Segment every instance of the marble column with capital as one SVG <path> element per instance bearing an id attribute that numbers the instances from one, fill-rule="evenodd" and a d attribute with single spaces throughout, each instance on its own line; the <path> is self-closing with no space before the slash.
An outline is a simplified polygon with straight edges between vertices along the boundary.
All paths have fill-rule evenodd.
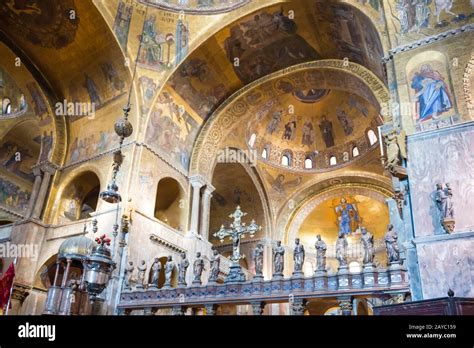
<path id="1" fill-rule="evenodd" d="M 201 228 L 200 233 L 204 240 L 208 241 L 209 239 L 209 229 L 210 213 L 212 193 L 215 189 L 212 185 L 207 184 L 204 190 L 202 200 L 201 224 Z"/>
<path id="2" fill-rule="evenodd" d="M 42 180 L 42 172 L 40 168 L 38 167 L 33 167 L 32 170 L 35 177 L 34 183 L 27 209 L 27 217 L 31 217 L 33 213 L 33 211 L 38 195 L 41 186 Z"/>
<path id="3" fill-rule="evenodd" d="M 36 201 L 34 205 L 32 217 L 35 218 L 40 218 L 46 199 L 46 195 L 47 195 L 51 179 L 55 172 L 55 169 L 50 165 L 44 165 L 40 168 L 44 173 L 39 191 L 37 197 Z"/>
<path id="4" fill-rule="evenodd" d="M 192 202 L 191 209 L 190 232 L 198 235 L 199 229 L 199 214 L 201 202 L 201 188 L 206 184 L 200 176 L 190 177 L 190 181 L 192 188 Z"/>

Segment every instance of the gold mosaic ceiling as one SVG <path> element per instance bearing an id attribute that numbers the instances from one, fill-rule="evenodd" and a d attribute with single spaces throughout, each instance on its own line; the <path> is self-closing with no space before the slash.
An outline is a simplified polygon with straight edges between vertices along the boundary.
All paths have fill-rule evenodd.
<path id="1" fill-rule="evenodd" d="M 345 91 L 333 89 L 320 89 L 300 90 L 296 89 L 277 98 L 266 106 L 264 105 L 248 125 L 247 138 L 250 147 L 257 150 L 260 159 L 276 166 L 281 166 L 281 156 L 287 153 L 291 156 L 288 169 L 304 169 L 304 159 L 308 157 L 315 163 L 312 169 L 320 169 L 328 167 L 327 159 L 332 156 L 341 157 L 337 155 L 347 152 L 348 157 L 340 162 L 348 163 L 361 157 L 372 148 L 367 137 L 367 130 L 374 129 L 378 123 L 378 113 L 376 108 L 358 95 Z M 285 84 L 284 79 L 276 84 Z M 354 146 L 358 149 L 353 152 Z"/>

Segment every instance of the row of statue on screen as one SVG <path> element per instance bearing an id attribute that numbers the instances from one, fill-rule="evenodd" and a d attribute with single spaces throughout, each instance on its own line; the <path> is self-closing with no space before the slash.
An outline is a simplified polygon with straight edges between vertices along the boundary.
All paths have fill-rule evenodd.
<path id="1" fill-rule="evenodd" d="M 150 276 L 149 289 L 158 288 L 158 281 L 163 268 L 165 279 L 163 289 L 171 288 L 172 276 L 177 266 L 178 272 L 178 287 L 187 287 L 186 274 L 190 264 L 185 252 L 182 252 L 177 265 L 174 262 L 172 256 L 168 256 L 163 267 L 159 258 L 155 258 L 150 270 Z M 393 225 L 389 225 L 385 237 L 385 241 L 388 265 L 400 264 L 400 252 L 398 244 L 398 237 Z M 363 248 L 363 266 L 371 269 L 375 257 L 374 236 L 362 226 L 361 231 L 361 241 Z M 273 279 L 283 279 L 285 248 L 279 240 L 272 249 L 273 271 Z M 339 270 L 348 268 L 348 247 L 347 236 L 341 232 L 336 242 L 336 258 L 339 264 Z M 305 260 L 305 249 L 299 238 L 296 238 L 293 254 L 294 267 L 293 277 L 303 276 L 303 267 Z M 319 234 L 315 243 L 316 255 L 316 275 L 321 272 L 326 272 L 326 258 L 327 245 Z M 216 285 L 220 272 L 220 259 L 218 251 L 214 249 L 210 260 L 210 268 L 207 285 Z M 193 286 L 202 286 L 202 276 L 205 269 L 205 261 L 200 252 L 197 252 L 193 264 Z M 255 266 L 255 275 L 254 280 L 263 280 L 263 271 L 264 249 L 263 244 L 259 243 L 254 250 L 253 259 Z M 143 289 L 146 285 L 147 264 L 143 259 L 137 267 L 137 289 Z M 135 267 L 130 260 L 125 270 L 124 288 L 130 290 Z"/>

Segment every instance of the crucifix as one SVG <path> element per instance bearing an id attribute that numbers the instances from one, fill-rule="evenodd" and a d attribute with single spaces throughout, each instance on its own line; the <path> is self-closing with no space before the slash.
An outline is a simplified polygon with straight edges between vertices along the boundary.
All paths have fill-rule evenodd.
<path id="1" fill-rule="evenodd" d="M 232 262 L 229 273 L 225 280 L 226 283 L 233 282 L 240 282 L 245 281 L 245 276 L 242 271 L 239 261 L 243 256 L 240 253 L 240 244 L 241 238 L 245 238 L 246 233 L 253 237 L 257 231 L 261 230 L 261 226 L 258 226 L 254 220 L 251 221 L 250 225 L 246 226 L 246 223 L 242 223 L 242 217 L 248 214 L 243 212 L 242 211 L 239 205 L 236 209 L 229 217 L 233 219 L 233 223 L 230 224 L 230 228 L 225 228 L 223 224 L 220 229 L 214 235 L 214 237 L 219 238 L 222 243 L 227 236 L 232 240 L 233 253 L 230 259 Z"/>

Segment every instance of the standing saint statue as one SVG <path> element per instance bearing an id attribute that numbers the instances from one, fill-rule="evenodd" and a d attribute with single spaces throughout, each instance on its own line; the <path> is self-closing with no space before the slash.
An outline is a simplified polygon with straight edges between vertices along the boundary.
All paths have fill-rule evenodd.
<path id="1" fill-rule="evenodd" d="M 277 241 L 276 245 L 273 249 L 273 258 L 274 272 L 273 276 L 276 277 L 283 277 L 284 263 L 284 256 L 285 250 L 283 246 L 281 245 L 281 241 Z"/>
<path id="2" fill-rule="evenodd" d="M 145 286 L 145 276 L 147 267 L 146 264 L 145 260 L 142 260 L 140 265 L 137 267 L 138 271 L 137 288 L 144 288 Z"/>
<path id="3" fill-rule="evenodd" d="M 385 235 L 385 239 L 387 254 L 387 260 L 389 265 L 395 263 L 400 263 L 400 253 L 398 243 L 398 237 L 393 225 L 389 223 L 387 231 Z"/>
<path id="4" fill-rule="evenodd" d="M 193 264 L 193 271 L 194 277 L 193 284 L 202 284 L 201 278 L 203 270 L 204 270 L 204 260 L 201 256 L 201 253 L 199 252 L 196 253 L 196 258 Z"/>
<path id="5" fill-rule="evenodd" d="M 370 232 L 369 233 L 365 227 L 361 227 L 361 242 L 363 246 L 364 251 L 363 264 L 366 265 L 371 265 L 373 262 L 375 254 L 374 245 L 374 239 L 373 235 Z"/>
<path id="6" fill-rule="evenodd" d="M 128 290 L 132 289 L 131 288 L 131 284 L 132 280 L 133 272 L 135 268 L 132 261 L 129 261 L 125 269 L 125 283 L 124 288 Z"/>
<path id="7" fill-rule="evenodd" d="M 444 219 L 444 218 L 448 217 L 448 197 L 449 199 L 447 192 L 443 188 L 442 184 L 437 182 L 436 186 L 435 201 L 442 218 Z"/>
<path id="8" fill-rule="evenodd" d="M 295 245 L 293 257 L 294 263 L 294 274 L 300 274 L 304 273 L 302 271 L 305 258 L 305 253 L 304 246 L 300 243 L 300 239 L 296 237 L 295 241 Z"/>
<path id="9" fill-rule="evenodd" d="M 210 263 L 211 267 L 210 274 L 208 281 L 209 283 L 216 282 L 219 276 L 220 268 L 220 258 L 217 250 L 215 248 L 213 251 L 213 255 L 211 256 Z"/>
<path id="10" fill-rule="evenodd" d="M 317 240 L 315 244 L 316 252 L 316 257 L 317 265 L 316 270 L 319 271 L 326 271 L 326 255 L 327 247 L 326 243 L 322 240 L 320 235 L 317 235 Z"/>
<path id="11" fill-rule="evenodd" d="M 347 250 L 348 244 L 345 233 L 340 233 L 338 238 L 336 242 L 336 259 L 338 260 L 339 264 L 339 268 L 343 267 L 347 267 Z"/>
<path id="12" fill-rule="evenodd" d="M 159 273 L 160 275 L 161 268 L 161 264 L 159 260 L 159 258 L 155 258 L 154 261 L 154 262 L 151 267 L 152 273 L 151 287 L 156 288 L 158 287 Z"/>
<path id="13" fill-rule="evenodd" d="M 256 277 L 261 278 L 263 277 L 263 244 L 259 243 L 256 247 L 253 254 L 253 259 L 255 266 Z"/>
<path id="14" fill-rule="evenodd" d="M 449 183 L 446 183 L 445 186 L 445 191 L 448 198 L 447 201 L 447 217 L 454 219 L 454 213 L 453 194 L 452 189 Z"/>
<path id="15" fill-rule="evenodd" d="M 186 256 L 186 253 L 184 252 L 182 253 L 181 254 L 181 259 L 178 266 L 178 285 L 181 286 L 186 286 L 186 275 L 187 269 L 189 266 L 189 262 Z"/>
<path id="16" fill-rule="evenodd" d="M 165 266 L 165 281 L 164 288 L 168 288 L 171 287 L 171 281 L 172 273 L 175 267 L 174 263 L 172 260 L 172 256 L 168 256 Z"/>

